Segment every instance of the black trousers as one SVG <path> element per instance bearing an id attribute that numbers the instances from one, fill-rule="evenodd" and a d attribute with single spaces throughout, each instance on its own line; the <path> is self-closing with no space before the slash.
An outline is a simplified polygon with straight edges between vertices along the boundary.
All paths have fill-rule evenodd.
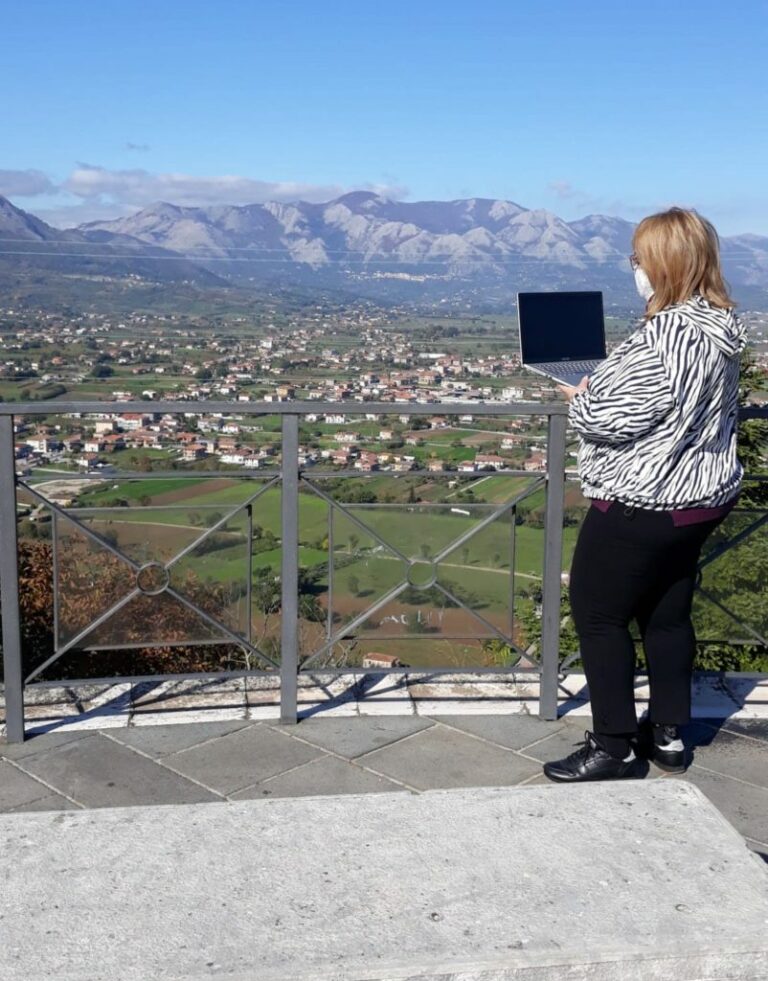
<path id="1" fill-rule="evenodd" d="M 651 721 L 658 724 L 682 724 L 690 720 L 691 680 L 696 641 L 690 617 L 698 557 L 708 535 L 723 519 L 676 527 L 670 514 L 626 507 L 615 502 L 606 513 L 591 506 L 581 528 L 571 566 L 570 600 L 591 700 L 594 730 L 607 735 L 630 734 L 637 730 L 634 696 L 635 649 L 628 626 L 636 618 L 647 658 L 650 693 L 649 712 Z"/>

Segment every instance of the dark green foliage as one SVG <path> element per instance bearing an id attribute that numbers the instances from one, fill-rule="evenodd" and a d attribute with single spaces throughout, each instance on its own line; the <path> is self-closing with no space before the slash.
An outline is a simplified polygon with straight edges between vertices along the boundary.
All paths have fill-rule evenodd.
<path id="1" fill-rule="evenodd" d="M 768 446 L 768 420 L 743 420 L 739 425 L 738 434 L 738 455 L 747 474 L 758 475 L 766 473 L 766 450 Z M 742 356 L 740 383 L 740 405 L 746 405 L 749 395 L 761 386 L 763 376 L 748 348 Z M 756 482 L 747 481 L 744 486 L 739 505 L 768 507 L 768 481 Z"/>
<path id="2" fill-rule="evenodd" d="M 398 600 L 406 604 L 417 606 L 421 605 L 442 608 L 457 607 L 457 603 L 435 586 L 427 587 L 422 589 L 409 585 L 398 596 Z M 477 594 L 452 581 L 441 579 L 441 585 L 461 603 L 472 609 L 481 609 L 486 605 L 485 601 Z"/>
<path id="3" fill-rule="evenodd" d="M 209 534 L 194 547 L 194 553 L 198 556 L 225 549 L 238 545 L 244 544 L 247 540 L 245 534 L 234 532 L 218 531 Z"/>
<path id="4" fill-rule="evenodd" d="M 519 662 L 521 655 L 510 645 L 499 639 L 490 639 L 483 642 L 482 648 L 490 664 L 502 668 L 511 668 Z"/>

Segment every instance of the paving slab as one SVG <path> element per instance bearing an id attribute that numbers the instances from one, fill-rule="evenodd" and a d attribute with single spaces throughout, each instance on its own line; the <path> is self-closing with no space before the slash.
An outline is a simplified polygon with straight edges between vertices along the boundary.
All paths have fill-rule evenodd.
<path id="1" fill-rule="evenodd" d="M 50 794 L 50 789 L 31 776 L 23 772 L 9 762 L 0 760 L 0 810 L 5 811 L 32 802 Z"/>
<path id="2" fill-rule="evenodd" d="M 79 810 L 83 808 L 59 794 L 48 792 L 46 788 L 46 796 L 34 800 L 9 809 L 9 813 L 13 813 L 35 811 L 46 811 Z"/>
<path id="3" fill-rule="evenodd" d="M 750 838 L 745 838 L 745 841 L 749 848 L 755 852 L 760 858 L 768 864 L 768 842 L 760 842 Z"/>
<path id="4" fill-rule="evenodd" d="M 15 760 L 20 760 L 45 753 L 54 748 L 85 738 L 88 733 L 79 731 L 74 731 L 63 733 L 56 731 L 50 733 L 32 734 L 23 743 L 0 743 L 0 757 Z"/>
<path id="5" fill-rule="evenodd" d="M 563 722 L 542 721 L 536 716 L 520 714 L 503 716 L 465 715 L 435 715 L 435 720 L 512 749 L 520 749 L 534 742 L 549 736 L 563 728 Z"/>
<path id="6" fill-rule="evenodd" d="M 540 767 L 510 751 L 437 724 L 383 749 L 374 751 L 358 759 L 368 768 L 398 780 L 413 788 L 420 790 L 454 787 L 513 785 L 537 772 Z"/>
<path id="7" fill-rule="evenodd" d="M 222 794 L 228 795 L 323 755 L 321 750 L 289 737 L 270 727 L 258 725 L 249 727 L 165 757 L 164 762 L 175 771 L 185 775 Z"/>
<path id="8" fill-rule="evenodd" d="M 250 724 L 245 720 L 224 722 L 204 722 L 183 726 L 171 724 L 141 727 L 132 727 L 110 733 L 110 737 L 157 759 L 219 737 L 246 727 Z"/>
<path id="9" fill-rule="evenodd" d="M 694 765 L 688 768 L 685 773 L 674 777 L 692 783 L 702 791 L 733 825 L 737 830 L 745 836 L 761 842 L 768 841 L 768 789 L 735 780 L 721 774 Z"/>
<path id="10" fill-rule="evenodd" d="M 40 778 L 57 791 L 88 807 L 101 807 L 149 804 L 176 804 L 195 803 L 220 799 L 218 795 L 160 766 L 130 749 L 99 734 L 90 734 L 80 739 L 63 743 L 45 752 L 19 760 L 18 765 L 31 774 Z"/>
<path id="11" fill-rule="evenodd" d="M 757 720 L 753 719 L 729 718 L 721 722 L 715 721 L 716 726 L 730 732 L 735 732 L 763 742 L 768 744 L 768 718 Z"/>
<path id="12" fill-rule="evenodd" d="M 272 797 L 288 797 L 393 792 L 405 789 L 386 778 L 338 758 L 326 756 L 233 794 L 232 800 L 261 799 Z"/>
<path id="13" fill-rule="evenodd" d="M 2 981 L 196 981 L 221 977 L 233 981 L 544 981 L 679 981 L 683 979 L 764 979 L 768 973 L 768 869 L 699 791 L 679 780 L 566 787 L 538 787 L 237 802 L 178 808 L 139 808 L 0 816 L 0 837 L 6 845 L 5 908 L 0 963 Z"/>
<path id="14" fill-rule="evenodd" d="M 693 744 L 692 762 L 708 769 L 755 784 L 768 788 L 768 747 L 765 743 L 730 732 L 724 729 L 716 729 L 695 723 L 682 729 L 685 742 Z"/>
<path id="15" fill-rule="evenodd" d="M 433 724 L 430 720 L 411 716 L 393 716 L 395 717 L 351 718 L 313 718 L 301 720 L 297 726 L 285 730 L 290 736 L 305 740 L 326 750 L 348 758 L 354 758 L 395 742 L 405 737 L 428 728 Z"/>

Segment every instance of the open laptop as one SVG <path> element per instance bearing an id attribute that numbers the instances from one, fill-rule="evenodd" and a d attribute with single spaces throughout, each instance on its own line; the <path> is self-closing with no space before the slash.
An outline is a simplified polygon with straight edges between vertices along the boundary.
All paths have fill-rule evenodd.
<path id="1" fill-rule="evenodd" d="M 517 294 L 518 317 L 521 357 L 522 364 L 529 369 L 552 378 L 561 383 L 576 386 L 585 375 L 590 375 L 606 356 L 603 299 L 601 291 L 575 291 L 571 292 L 521 292 Z"/>

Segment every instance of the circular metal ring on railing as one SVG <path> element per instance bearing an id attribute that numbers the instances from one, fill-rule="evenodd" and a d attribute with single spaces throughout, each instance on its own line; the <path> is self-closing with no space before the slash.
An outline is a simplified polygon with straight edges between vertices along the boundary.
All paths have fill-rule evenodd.
<path id="1" fill-rule="evenodd" d="M 164 565 L 156 561 L 152 561 L 146 563 L 139 568 L 136 573 L 135 578 L 137 588 L 145 595 L 157 595 L 165 590 L 169 583 L 170 577 L 168 570 Z"/>
<path id="2" fill-rule="evenodd" d="M 428 589 L 434 585 L 437 580 L 438 571 L 435 563 L 431 561 L 421 560 L 411 560 L 406 573 L 406 581 L 413 587 L 420 590 Z"/>

